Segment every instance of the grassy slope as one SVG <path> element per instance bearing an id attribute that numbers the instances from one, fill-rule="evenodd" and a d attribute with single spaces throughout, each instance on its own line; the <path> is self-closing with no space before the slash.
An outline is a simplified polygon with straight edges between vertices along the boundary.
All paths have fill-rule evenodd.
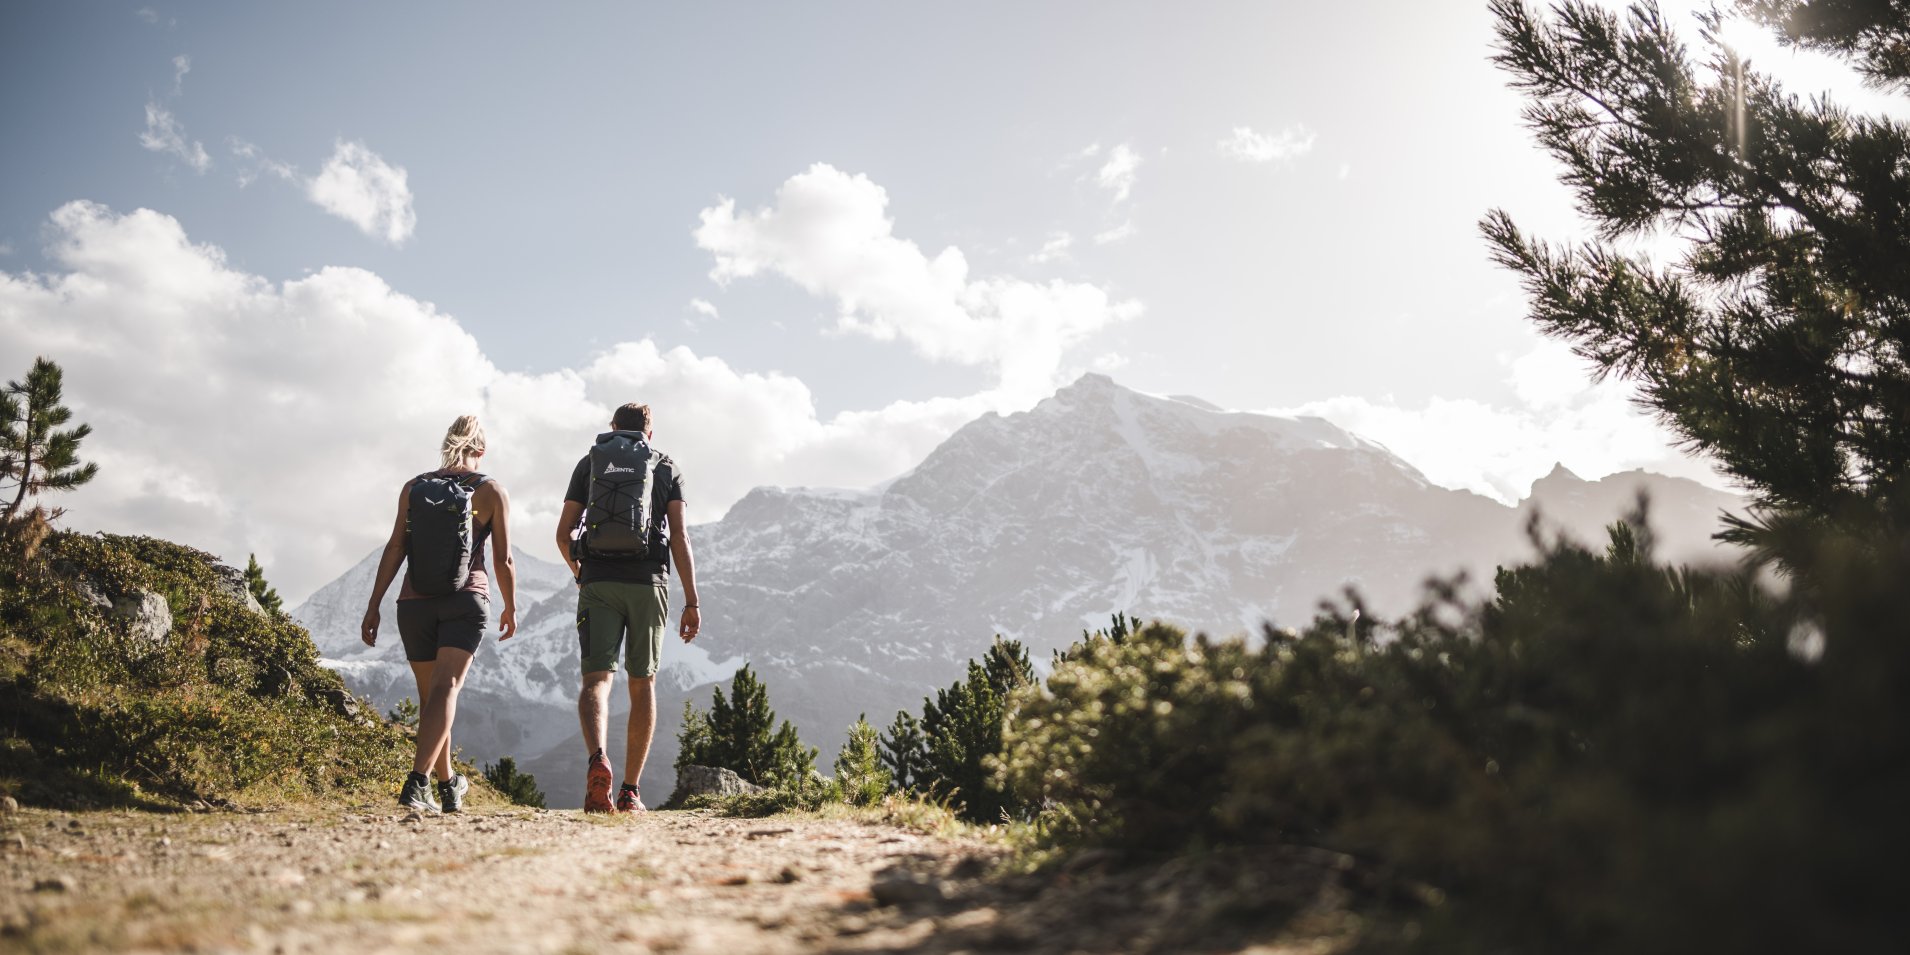
<path id="1" fill-rule="evenodd" d="M 30 561 L 15 553 L 0 555 L 0 790 L 30 804 L 73 808 L 112 807 L 166 808 L 200 801 L 249 805 L 386 797 L 407 770 L 412 746 L 405 732 L 357 703 L 337 675 L 320 667 L 310 634 L 286 617 L 255 612 L 206 553 L 153 538 L 58 533 L 49 538 Z M 143 590 L 163 596 L 175 621 L 171 633 L 157 642 L 141 639 L 88 593 L 114 600 Z M 474 777 L 480 803 L 498 800 Z"/>

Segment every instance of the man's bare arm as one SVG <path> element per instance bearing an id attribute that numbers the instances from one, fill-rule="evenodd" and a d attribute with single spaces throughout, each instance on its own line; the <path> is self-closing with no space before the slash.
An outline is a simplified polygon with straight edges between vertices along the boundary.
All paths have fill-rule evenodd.
<path id="1" fill-rule="evenodd" d="M 393 529 L 382 554 L 365 615 L 361 624 L 361 639 L 368 646 L 375 646 L 380 620 L 379 607 L 385 594 L 393 581 L 404 559 L 407 508 L 410 486 L 409 481 L 400 492 Z"/>
<path id="2" fill-rule="evenodd" d="M 556 545 L 562 560 L 569 569 L 575 580 L 581 572 L 578 560 L 572 555 L 571 548 L 573 533 L 580 523 L 585 506 L 583 502 L 565 500 L 555 534 Z"/>
<path id="3" fill-rule="evenodd" d="M 687 643 L 695 639 L 700 629 L 700 615 L 692 548 L 684 515 L 684 503 L 678 500 L 668 502 L 667 511 L 671 532 L 670 549 L 684 595 L 684 605 L 680 628 L 681 638 Z"/>

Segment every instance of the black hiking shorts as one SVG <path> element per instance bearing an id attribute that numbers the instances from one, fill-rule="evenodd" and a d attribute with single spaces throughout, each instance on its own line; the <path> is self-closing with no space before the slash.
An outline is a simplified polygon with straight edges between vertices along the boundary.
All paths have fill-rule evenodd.
<path id="1" fill-rule="evenodd" d="M 472 592 L 461 591 L 449 594 L 398 601 L 396 610 L 398 627 L 408 661 L 427 662 L 435 660 L 440 648 L 455 648 L 473 654 L 477 653 L 489 617 L 487 596 Z"/>

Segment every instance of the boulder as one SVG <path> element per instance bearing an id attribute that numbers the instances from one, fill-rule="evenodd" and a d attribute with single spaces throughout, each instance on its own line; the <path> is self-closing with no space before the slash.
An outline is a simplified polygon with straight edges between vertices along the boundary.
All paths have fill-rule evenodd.
<path id="1" fill-rule="evenodd" d="M 760 792 L 764 788 L 744 780 L 732 770 L 694 765 L 687 765 L 679 769 L 676 787 L 666 804 L 670 806 L 679 806 L 693 796 L 706 795 L 724 797 Z"/>
<path id="2" fill-rule="evenodd" d="M 172 614 L 165 598 L 159 594 L 144 590 L 135 590 L 112 601 L 111 616 L 126 622 L 130 633 L 135 639 L 154 644 L 163 643 L 172 630 L 173 624 Z"/>
<path id="3" fill-rule="evenodd" d="M 98 586 L 88 579 L 82 576 L 74 578 L 74 587 L 77 594 L 83 602 L 101 612 L 110 612 L 113 603 Z"/>
<path id="4" fill-rule="evenodd" d="M 244 572 L 229 565 L 213 561 L 210 565 L 215 577 L 215 588 L 218 592 L 237 600 L 255 613 L 264 613 L 263 609 L 248 587 Z"/>

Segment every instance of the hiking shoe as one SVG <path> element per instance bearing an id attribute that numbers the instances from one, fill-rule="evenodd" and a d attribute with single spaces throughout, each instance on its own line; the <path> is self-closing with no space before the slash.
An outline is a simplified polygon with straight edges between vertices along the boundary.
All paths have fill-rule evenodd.
<path id="1" fill-rule="evenodd" d="M 583 811 L 587 813 L 608 813 L 614 811 L 611 799 L 611 790 L 613 783 L 613 772 L 608 759 L 600 752 L 591 757 L 588 768 Z"/>
<path id="2" fill-rule="evenodd" d="M 469 788 L 469 783 L 466 777 L 461 774 L 455 774 L 451 780 L 441 781 L 437 784 L 441 811 L 445 813 L 457 813 L 461 811 L 463 799 Z"/>
<path id="3" fill-rule="evenodd" d="M 624 782 L 621 786 L 617 795 L 615 807 L 618 813 L 629 813 L 644 812 L 648 809 L 642 802 L 640 796 L 640 788 L 636 785 Z"/>
<path id="4" fill-rule="evenodd" d="M 408 775 L 397 801 L 401 807 L 422 813 L 433 813 L 438 811 L 438 807 L 429 799 L 430 782 L 429 777 L 424 774 L 413 772 Z"/>

